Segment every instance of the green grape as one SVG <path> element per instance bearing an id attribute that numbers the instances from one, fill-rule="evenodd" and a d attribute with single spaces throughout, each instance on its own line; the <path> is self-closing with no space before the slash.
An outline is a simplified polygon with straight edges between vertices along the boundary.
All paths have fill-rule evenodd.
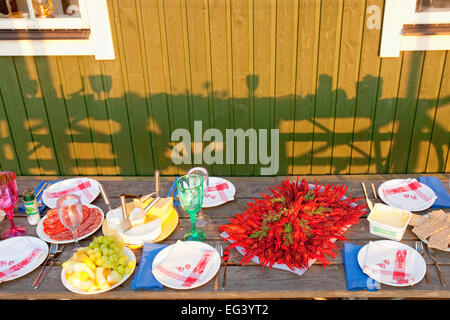
<path id="1" fill-rule="evenodd" d="M 127 266 L 124 268 L 126 274 L 129 274 L 131 272 L 131 268 Z"/>
<path id="2" fill-rule="evenodd" d="M 117 272 L 123 276 L 123 275 L 125 271 L 124 267 L 119 265 L 116 269 Z"/>
<path id="3" fill-rule="evenodd" d="M 124 256 L 120 256 L 122 257 L 119 257 L 118 262 L 120 265 L 126 265 L 127 261 L 127 260 Z"/>

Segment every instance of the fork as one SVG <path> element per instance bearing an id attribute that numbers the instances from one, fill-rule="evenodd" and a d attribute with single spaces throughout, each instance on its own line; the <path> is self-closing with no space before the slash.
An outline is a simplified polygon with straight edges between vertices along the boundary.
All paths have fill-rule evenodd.
<path id="1" fill-rule="evenodd" d="M 415 244 L 415 248 L 418 253 L 423 257 L 424 255 L 424 250 L 422 241 L 416 241 Z M 431 282 L 430 278 L 429 277 L 428 272 L 426 269 L 425 275 L 427 284 L 430 284 Z"/>
<path id="2" fill-rule="evenodd" d="M 50 261 L 49 267 L 48 268 L 45 273 L 33 287 L 34 289 L 38 289 L 54 264 L 59 258 L 64 249 L 64 246 L 60 247 L 62 248 L 59 248 Z"/>
<path id="3" fill-rule="evenodd" d="M 438 264 L 437 259 L 432 248 L 429 248 L 429 246 L 427 246 L 427 251 L 429 255 L 432 259 L 434 262 L 436 268 L 438 272 L 439 276 L 442 286 L 446 287 L 446 283 L 441 271 L 441 270 Z"/>
<path id="4" fill-rule="evenodd" d="M 218 252 L 221 260 L 222 260 L 223 254 L 223 250 L 222 245 L 216 245 L 215 248 Z M 218 272 L 215 278 L 214 286 L 214 290 L 216 291 L 218 290 L 219 278 L 219 273 L 221 272 Z"/>
<path id="5" fill-rule="evenodd" d="M 46 258 L 39 272 L 32 285 L 35 286 L 38 282 L 38 281 L 44 270 L 50 258 L 51 260 L 55 255 L 58 249 L 58 244 L 51 243 L 49 250 L 49 253 Z"/>

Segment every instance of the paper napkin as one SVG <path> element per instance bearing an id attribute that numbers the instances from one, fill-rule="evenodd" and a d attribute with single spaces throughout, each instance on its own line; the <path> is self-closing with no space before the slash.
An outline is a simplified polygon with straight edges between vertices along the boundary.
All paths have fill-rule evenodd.
<path id="1" fill-rule="evenodd" d="M 342 250 L 343 255 L 345 272 L 347 285 L 347 289 L 350 291 L 357 291 L 361 290 L 376 291 L 380 289 L 380 283 L 377 281 L 371 278 L 363 272 L 357 260 L 358 252 L 363 247 L 346 242 L 344 244 L 343 252 Z"/>
<path id="2" fill-rule="evenodd" d="M 434 203 L 433 202 L 432 208 L 450 208 L 450 195 L 447 191 L 441 180 L 439 178 L 431 176 L 427 176 L 429 177 L 418 177 L 417 180 L 431 188 L 434 192 L 436 194 L 437 198 Z"/>
<path id="3" fill-rule="evenodd" d="M 369 275 L 376 276 L 380 281 L 395 284 L 412 284 L 414 280 L 413 276 L 415 263 L 415 258 L 411 251 L 404 248 L 392 247 L 370 241 L 368 247 L 363 264 L 363 271 Z"/>
<path id="4" fill-rule="evenodd" d="M 151 243 L 144 243 L 142 255 L 137 269 L 132 281 L 130 288 L 134 290 L 140 289 L 155 290 L 163 290 L 163 285 L 157 281 L 152 272 L 152 266 L 154 259 L 159 252 L 168 245 L 157 244 Z"/>
<path id="5" fill-rule="evenodd" d="M 153 270 L 153 274 L 164 283 L 172 287 L 183 287 L 188 288 L 193 286 L 202 281 L 206 276 L 214 261 L 214 257 L 218 254 L 215 250 L 201 249 L 195 247 L 185 242 L 178 240 L 172 247 L 166 258 L 157 265 Z"/>

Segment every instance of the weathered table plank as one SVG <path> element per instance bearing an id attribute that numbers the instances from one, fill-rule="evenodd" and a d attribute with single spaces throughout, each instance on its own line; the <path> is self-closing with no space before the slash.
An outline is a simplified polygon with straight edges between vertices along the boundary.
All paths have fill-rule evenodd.
<path id="1" fill-rule="evenodd" d="M 383 285 L 379 292 L 357 291 L 347 291 L 342 254 L 343 241 L 337 241 L 336 258 L 329 257 L 330 265 L 325 268 L 319 263 L 314 264 L 304 275 L 300 277 L 288 271 L 265 268 L 252 263 L 242 267 L 239 262 L 242 256 L 234 249 L 231 251 L 230 264 L 227 270 L 227 285 L 224 291 L 214 292 L 212 281 L 199 288 L 185 291 L 166 288 L 162 291 L 136 290 L 129 289 L 132 277 L 119 287 L 113 290 L 97 295 L 84 296 L 72 293 L 65 289 L 60 279 L 61 273 L 61 263 L 70 257 L 72 245 L 68 245 L 59 262 L 51 271 L 39 290 L 35 290 L 30 286 L 39 269 L 23 277 L 0 285 L 0 299 L 175 299 L 237 299 L 328 298 L 450 298 L 450 291 L 441 285 L 435 268 L 430 258 L 425 254 L 425 258 L 432 284 L 428 286 L 424 280 L 413 287 L 405 287 L 399 288 Z M 266 194 L 270 191 L 267 188 L 280 183 L 285 177 L 251 178 L 227 177 L 236 187 L 236 200 L 215 208 L 203 209 L 205 214 L 211 218 L 211 223 L 205 227 L 208 243 L 214 245 L 222 242 L 217 227 L 228 222 L 227 218 L 244 211 L 253 198 L 260 198 L 259 192 Z M 120 193 L 145 194 L 154 191 L 154 177 L 94 177 L 102 183 L 110 196 L 113 207 L 120 206 Z M 318 182 L 336 183 L 348 185 L 347 197 L 364 197 L 360 182 L 365 182 L 371 199 L 375 201 L 370 186 L 371 181 L 377 187 L 384 181 L 395 178 L 404 178 L 408 175 L 359 175 L 357 176 L 328 176 L 304 177 L 312 184 L 316 178 Z M 345 235 L 352 244 L 365 245 L 368 241 L 382 239 L 368 233 L 368 222 L 364 217 L 360 222 L 349 229 Z M 182 239 L 184 234 L 190 227 L 190 223 L 185 212 L 178 207 L 179 224 L 173 234 L 162 243 L 169 244 Z M 69 177 L 18 177 L 18 185 L 20 193 L 28 187 L 35 187 L 42 180 L 64 179 Z M 444 276 L 450 280 L 450 253 L 439 251 L 437 255 Z M 36 236 L 35 227 L 29 226 L 23 213 L 16 213 L 15 223 L 28 225 L 30 235 Z M 413 247 L 417 237 L 407 228 L 402 242 Z M 162 177 L 161 182 L 162 195 L 169 190 L 174 177 Z M 106 206 L 100 196 L 93 203 L 106 211 Z M 448 189 L 448 175 L 435 175 L 442 179 Z M 0 232 L 10 225 L 6 220 L 0 223 Z M 142 249 L 134 250 L 139 263 Z M 91 241 L 92 237 L 81 241 L 81 245 L 86 245 Z M 223 267 L 219 272 L 219 278 L 223 276 Z M 101 235 L 101 229 L 94 235 Z"/>

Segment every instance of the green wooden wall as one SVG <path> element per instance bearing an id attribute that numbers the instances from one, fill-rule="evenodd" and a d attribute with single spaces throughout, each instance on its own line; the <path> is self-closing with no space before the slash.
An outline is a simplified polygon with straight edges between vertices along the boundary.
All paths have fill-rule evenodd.
<path id="1" fill-rule="evenodd" d="M 398 58 L 378 58 L 381 29 L 367 27 L 367 20 L 373 18 L 372 6 L 378 6 L 383 13 L 384 0 L 109 0 L 109 7 L 116 57 L 114 61 L 97 61 L 92 57 L 0 57 L 0 166 L 2 170 L 12 170 L 22 175 L 153 175 L 154 169 L 160 169 L 165 176 L 183 173 L 189 165 L 175 166 L 171 161 L 171 132 L 177 128 L 193 130 L 194 120 L 202 120 L 203 129 L 251 128 L 280 130 L 279 175 L 450 172 L 449 150 L 450 134 L 450 58 L 447 51 L 405 52 Z M 214 164 L 207 167 L 213 175 L 259 175 L 261 164 Z"/>

